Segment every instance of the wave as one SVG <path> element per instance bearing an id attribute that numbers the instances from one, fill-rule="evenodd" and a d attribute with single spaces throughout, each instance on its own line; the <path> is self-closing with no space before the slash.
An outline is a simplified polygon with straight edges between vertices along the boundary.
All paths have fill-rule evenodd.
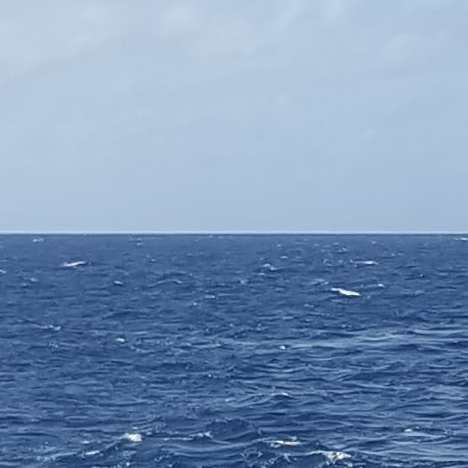
<path id="1" fill-rule="evenodd" d="M 351 455 L 345 452 L 337 451 L 315 450 L 313 451 L 308 452 L 308 455 L 320 455 L 325 457 L 330 463 L 334 464 L 338 461 L 340 461 L 352 458 Z"/>
<path id="2" fill-rule="evenodd" d="M 143 435 L 139 433 L 126 433 L 122 435 L 121 439 L 124 439 L 129 441 L 133 443 L 141 443 L 143 440 Z"/>
<path id="3" fill-rule="evenodd" d="M 62 265 L 63 268 L 74 268 L 87 265 L 87 262 L 85 261 L 74 261 L 70 262 L 63 262 Z"/>
<path id="4" fill-rule="evenodd" d="M 357 297 L 361 295 L 359 292 L 351 290 L 343 289 L 344 288 L 333 287 L 335 288 L 331 288 L 332 293 L 333 292 L 336 292 L 344 296 L 351 297 Z"/>

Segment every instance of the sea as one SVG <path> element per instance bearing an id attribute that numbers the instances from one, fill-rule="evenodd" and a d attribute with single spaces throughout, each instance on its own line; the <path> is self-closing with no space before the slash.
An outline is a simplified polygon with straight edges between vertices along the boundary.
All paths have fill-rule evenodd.
<path id="1" fill-rule="evenodd" d="M 454 235 L 6 235 L 0 236 L 0 468 L 125 468 L 181 468 L 448 467 L 468 467 L 468 237 Z"/>

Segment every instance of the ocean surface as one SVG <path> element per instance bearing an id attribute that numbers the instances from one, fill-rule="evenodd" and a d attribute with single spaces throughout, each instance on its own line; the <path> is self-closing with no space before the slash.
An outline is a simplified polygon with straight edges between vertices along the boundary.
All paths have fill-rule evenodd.
<path id="1" fill-rule="evenodd" d="M 0 467 L 68 467 L 276 468 L 283 467 L 468 467 L 468 238 L 458 236 L 300 235 L 251 236 L 213 235 L 26 236 L 0 235 Z"/>

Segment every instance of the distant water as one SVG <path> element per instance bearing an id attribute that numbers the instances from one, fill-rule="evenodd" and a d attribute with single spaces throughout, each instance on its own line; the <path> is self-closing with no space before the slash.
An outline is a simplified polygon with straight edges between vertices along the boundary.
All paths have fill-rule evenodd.
<path id="1" fill-rule="evenodd" d="M 468 467 L 468 241 L 459 236 L 118 236 L 0 236 L 0 467 L 135 467 L 210 468 L 233 467 L 266 468 L 293 467 Z"/>

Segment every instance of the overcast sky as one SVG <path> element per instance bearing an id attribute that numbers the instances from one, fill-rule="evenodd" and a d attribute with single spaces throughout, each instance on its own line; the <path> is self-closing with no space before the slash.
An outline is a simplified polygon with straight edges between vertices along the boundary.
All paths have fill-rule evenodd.
<path id="1" fill-rule="evenodd" d="M 417 230 L 468 231 L 468 0 L 142 0 L 0 0 L 0 231 L 412 231 Z"/>

